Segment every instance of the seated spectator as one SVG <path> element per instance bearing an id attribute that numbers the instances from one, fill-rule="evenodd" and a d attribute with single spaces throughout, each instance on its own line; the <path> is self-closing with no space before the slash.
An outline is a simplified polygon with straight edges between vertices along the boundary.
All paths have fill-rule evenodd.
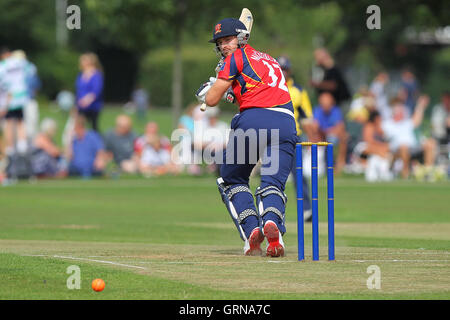
<path id="1" fill-rule="evenodd" d="M 367 181 L 376 181 L 380 180 L 384 181 L 388 181 L 392 179 L 392 175 L 390 169 L 392 157 L 389 148 L 389 144 L 386 139 L 382 127 L 382 118 L 380 113 L 375 110 L 370 113 L 367 123 L 363 126 L 363 141 L 359 146 L 362 157 L 367 158 L 367 162 L 365 172 L 365 177 Z"/>
<path id="2" fill-rule="evenodd" d="M 165 148 L 171 148 L 171 144 L 169 139 L 165 136 L 159 134 L 159 126 L 156 122 L 152 121 L 147 123 L 144 134 L 136 139 L 134 146 L 135 151 L 138 156 L 139 157 L 142 153 L 144 148 L 152 136 L 157 135 L 159 136 L 161 145 Z"/>
<path id="3" fill-rule="evenodd" d="M 400 98 L 394 98 L 391 103 L 392 107 L 392 114 L 391 118 L 383 122 L 382 128 L 385 133 L 390 145 L 390 150 L 394 153 L 395 157 L 401 160 L 401 176 L 405 179 L 409 178 L 411 163 L 411 158 L 423 158 L 425 166 L 431 168 L 435 163 L 436 141 L 431 138 L 424 138 L 418 139 L 414 131 L 422 124 L 424 113 L 429 103 L 429 97 L 422 94 L 417 101 L 417 104 L 411 117 L 407 115 L 410 113 Z"/>
<path id="4" fill-rule="evenodd" d="M 376 108 L 380 113 L 383 119 L 387 119 L 391 117 L 391 109 L 389 105 L 388 95 L 387 90 L 387 85 L 389 82 L 389 74 L 384 71 L 380 71 L 377 75 L 373 81 L 370 86 L 370 92 L 374 95 Z"/>
<path id="5" fill-rule="evenodd" d="M 351 103 L 349 112 L 346 115 L 346 130 L 348 134 L 347 151 L 347 162 L 350 164 L 345 168 L 354 171 L 353 161 L 355 160 L 352 156 L 354 152 L 356 145 L 362 141 L 362 134 L 363 128 L 368 119 L 369 114 L 372 110 L 376 110 L 374 94 L 369 91 L 367 87 L 362 86 L 358 91 Z"/>
<path id="6" fill-rule="evenodd" d="M 335 103 L 333 96 L 329 92 L 324 92 L 319 97 L 319 105 L 315 107 L 313 112 L 315 123 L 314 134 L 312 138 L 312 142 L 327 141 L 333 143 L 338 150 L 338 154 L 336 164 L 336 172 L 338 175 L 345 165 L 346 161 L 346 156 L 348 135 L 345 128 L 344 118 L 340 109 Z"/>
<path id="7" fill-rule="evenodd" d="M 143 175 L 147 177 L 164 175 L 165 174 L 176 174 L 180 173 L 180 167 L 173 163 L 171 159 L 171 155 L 170 148 L 162 146 L 160 135 L 155 134 L 148 136 L 147 142 L 142 151 L 141 156 L 139 160 L 139 170 Z"/>
<path id="8" fill-rule="evenodd" d="M 172 148 L 170 141 L 166 136 L 160 135 L 159 130 L 159 125 L 155 122 L 147 122 L 144 135 L 143 135 L 136 139 L 134 146 L 135 153 L 134 160 L 139 172 L 140 172 L 147 176 L 158 175 L 160 171 L 155 172 L 151 159 L 160 157 L 164 158 L 167 154 L 170 159 Z M 152 147 L 152 145 L 158 146 L 157 151 L 153 152 L 155 148 Z M 154 162 L 157 163 L 164 162 L 163 160 Z M 164 171 L 162 168 L 158 170 Z"/>
<path id="9" fill-rule="evenodd" d="M 179 118 L 178 128 L 186 129 L 187 130 L 192 134 L 193 134 L 194 128 L 194 124 L 193 113 L 195 109 L 199 106 L 198 102 L 194 102 L 196 103 L 191 103 L 186 109 L 183 115 Z"/>
<path id="10" fill-rule="evenodd" d="M 399 92 L 403 97 L 405 106 L 407 111 L 407 116 L 412 116 L 414 112 L 414 108 L 418 97 L 420 92 L 419 88 L 419 84 L 415 76 L 410 67 L 405 67 L 401 73 L 401 88 Z"/>
<path id="11" fill-rule="evenodd" d="M 438 141 L 440 145 L 446 145 L 450 143 L 450 90 L 442 94 L 441 98 L 441 102 L 433 107 L 431 117 L 431 122 L 432 136 Z"/>
<path id="12" fill-rule="evenodd" d="M 381 114 L 377 111 L 372 111 L 369 115 L 368 121 L 363 128 L 363 140 L 366 146 L 364 153 L 367 155 L 375 154 L 380 156 L 384 158 L 388 157 L 390 152 L 389 148 L 389 144 L 386 139 L 382 128 L 382 121 Z"/>
<path id="13" fill-rule="evenodd" d="M 350 105 L 350 109 L 347 115 L 347 120 L 354 122 L 364 125 L 368 119 L 369 115 L 371 111 L 376 109 L 376 103 L 375 99 L 374 94 L 365 87 L 361 87 L 357 94 L 352 101 Z"/>
<path id="14" fill-rule="evenodd" d="M 216 107 L 211 108 L 207 108 L 205 112 L 206 117 L 207 121 L 206 128 L 203 138 L 204 151 L 203 154 L 205 162 L 208 164 L 206 169 L 209 174 L 214 172 L 218 175 L 220 174 L 219 170 L 220 166 L 216 164 L 215 158 L 220 155 L 220 161 L 222 161 L 222 156 L 227 144 L 229 132 L 229 126 L 223 121 L 219 120 L 219 116 L 220 110 Z"/>
<path id="15" fill-rule="evenodd" d="M 119 115 L 116 119 L 116 127 L 105 134 L 105 145 L 107 160 L 109 161 L 113 160 L 114 162 L 122 171 L 130 173 L 137 171 L 133 161 L 134 147 L 134 143 L 137 135 L 132 130 L 132 121 L 130 117 L 126 115 Z"/>
<path id="16" fill-rule="evenodd" d="M 95 130 L 86 130 L 86 119 L 79 114 L 75 120 L 74 126 L 73 137 L 71 145 L 67 151 L 67 157 L 70 161 L 69 166 L 69 175 L 74 176 L 80 176 L 84 178 L 89 178 L 92 176 L 100 176 L 106 165 L 106 160 L 104 144 L 100 135 Z"/>
<path id="17" fill-rule="evenodd" d="M 197 141 L 199 140 L 194 136 L 195 132 L 194 128 L 198 131 L 200 127 L 203 127 L 202 122 L 199 122 L 201 117 L 204 117 L 204 112 L 201 112 L 199 102 L 193 102 L 187 106 L 184 114 L 180 118 L 178 124 L 178 129 L 183 129 L 184 131 L 181 137 L 182 149 L 176 157 L 178 162 L 182 163 L 186 168 L 187 172 L 192 175 L 199 175 L 202 173 L 202 169 L 198 162 L 194 161 L 202 153 L 198 153 L 198 149 L 202 150 L 202 146 L 199 147 Z"/>
<path id="18" fill-rule="evenodd" d="M 34 139 L 31 157 L 32 174 L 39 178 L 52 177 L 63 177 L 67 174 L 64 165 L 65 161 L 62 157 L 62 152 L 59 147 L 55 144 L 54 139 L 57 129 L 57 123 L 53 119 L 45 118 L 41 124 L 41 129 Z"/>

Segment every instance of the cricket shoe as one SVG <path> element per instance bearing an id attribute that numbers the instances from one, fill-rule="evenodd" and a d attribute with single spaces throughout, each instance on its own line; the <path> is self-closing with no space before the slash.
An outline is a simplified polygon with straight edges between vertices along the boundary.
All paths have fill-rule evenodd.
<path id="1" fill-rule="evenodd" d="M 275 222 L 268 220 L 265 224 L 263 230 L 264 234 L 268 241 L 268 245 L 266 249 L 266 256 L 277 257 L 284 256 L 284 245 L 281 234 Z"/>
<path id="2" fill-rule="evenodd" d="M 263 241 L 264 241 L 264 236 L 262 232 L 261 231 L 260 227 L 255 227 L 257 228 L 254 228 L 249 237 L 245 242 L 244 249 L 244 255 L 251 256 L 258 256 L 262 255 L 262 250 L 260 246 Z"/>

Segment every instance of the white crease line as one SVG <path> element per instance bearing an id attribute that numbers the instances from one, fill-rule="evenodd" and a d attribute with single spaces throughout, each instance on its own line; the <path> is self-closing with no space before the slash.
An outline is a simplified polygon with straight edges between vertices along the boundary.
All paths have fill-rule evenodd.
<path id="1" fill-rule="evenodd" d="M 83 258 L 71 257 L 54 255 L 50 257 L 58 258 L 75 260 L 86 261 L 102 263 L 108 264 L 125 267 L 132 268 L 141 269 L 145 270 L 148 268 L 143 267 L 130 265 L 118 263 L 110 261 L 100 260 Z"/>
<path id="2" fill-rule="evenodd" d="M 368 260 L 342 260 L 338 258 L 335 262 L 352 262 L 356 263 L 389 262 L 402 262 L 425 263 L 440 262 L 449 263 L 450 260 L 446 259 L 422 260 L 389 259 L 385 259 L 379 260 L 380 259 Z M 138 266 L 130 265 L 109 261 L 102 260 L 73 257 L 54 255 L 24 255 L 22 256 L 43 257 L 50 257 L 66 259 L 85 261 L 102 263 L 125 267 L 139 269 L 143 270 L 147 270 L 147 268 Z M 137 261 L 134 263 L 147 264 L 181 264 L 179 265 L 188 264 L 199 264 L 197 265 L 218 264 L 217 260 L 213 262 L 203 261 L 141 261 Z M 286 260 L 282 261 L 274 260 L 261 261 L 249 261 L 245 262 L 239 261 L 224 261 L 219 264 L 232 264 L 245 263 L 243 264 L 255 263 L 259 264 L 264 263 L 297 263 L 300 261 L 294 260 Z M 313 262 L 309 259 L 306 259 L 302 262 Z M 319 262 L 329 262 L 325 259 L 323 260 L 319 260 Z"/>
<path id="3" fill-rule="evenodd" d="M 427 260 L 406 260 L 396 259 L 392 259 L 390 260 L 350 260 L 353 262 L 358 262 L 362 263 L 369 262 L 421 262 L 425 263 L 430 262 L 446 262 L 446 263 L 450 262 L 450 260 L 445 259 Z"/>
<path id="4" fill-rule="evenodd" d="M 373 252 L 340 252 L 340 255 L 366 255 L 373 254 L 371 255 L 378 253 L 378 254 L 391 255 L 450 255 L 450 252 L 441 252 L 437 251 L 429 252 L 381 252 L 375 251 Z"/>

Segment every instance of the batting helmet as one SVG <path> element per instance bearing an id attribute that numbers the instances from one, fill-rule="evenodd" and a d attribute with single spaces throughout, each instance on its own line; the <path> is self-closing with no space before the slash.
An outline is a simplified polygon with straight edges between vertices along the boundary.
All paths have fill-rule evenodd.
<path id="1" fill-rule="evenodd" d="M 215 43 L 220 38 L 231 36 L 238 36 L 238 40 L 246 40 L 244 36 L 249 34 L 244 24 L 240 20 L 233 18 L 225 18 L 218 22 L 215 26 L 213 32 L 213 38 L 208 42 Z M 243 34 L 242 39 L 239 39 L 241 34 Z M 248 40 L 248 35 L 247 38 Z"/>

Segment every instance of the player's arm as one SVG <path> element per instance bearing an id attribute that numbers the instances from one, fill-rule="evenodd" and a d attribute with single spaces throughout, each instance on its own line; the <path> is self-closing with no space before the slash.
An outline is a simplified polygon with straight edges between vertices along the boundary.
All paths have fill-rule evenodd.
<path id="1" fill-rule="evenodd" d="M 426 95 L 422 95 L 417 99 L 417 103 L 415 109 L 415 110 L 412 116 L 412 120 L 414 125 L 414 129 L 420 126 L 423 120 L 425 111 L 428 106 L 430 100 L 428 96 Z"/>
<path id="2" fill-rule="evenodd" d="M 218 104 L 220 100 L 224 95 L 225 93 L 230 87 L 232 83 L 232 80 L 226 80 L 218 78 L 214 83 L 206 95 L 205 102 L 208 106 L 214 106 Z"/>

